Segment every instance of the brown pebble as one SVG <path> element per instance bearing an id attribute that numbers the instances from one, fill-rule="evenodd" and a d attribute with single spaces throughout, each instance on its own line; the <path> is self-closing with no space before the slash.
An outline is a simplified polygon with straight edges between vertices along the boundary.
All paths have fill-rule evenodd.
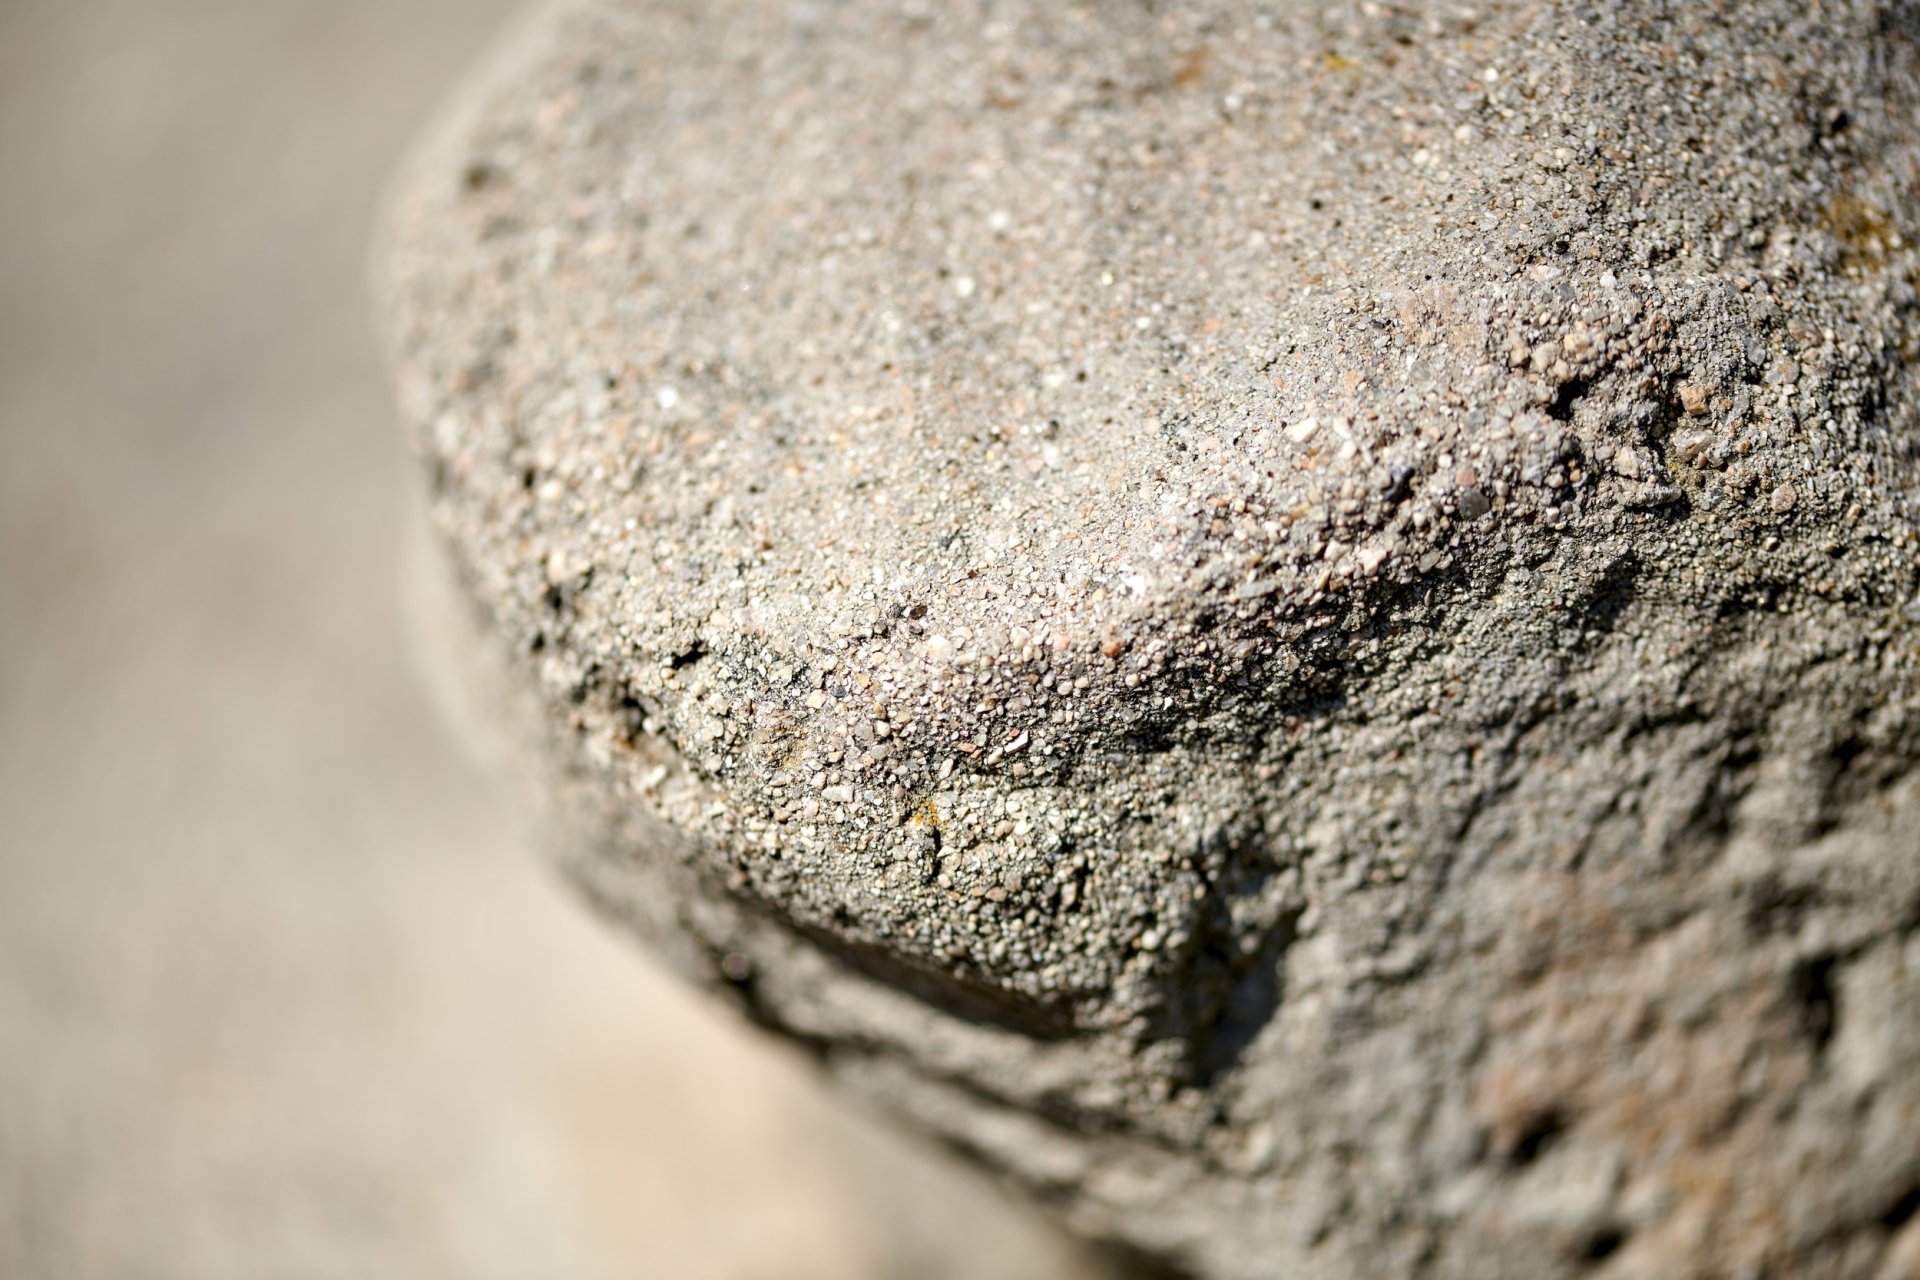
<path id="1" fill-rule="evenodd" d="M 1776 513 L 1784 514 L 1793 510 L 1797 502 L 1797 493 L 1793 485 L 1784 482 L 1773 491 L 1770 502 L 1771 508 Z"/>
<path id="2" fill-rule="evenodd" d="M 1680 387 L 1678 393 L 1683 407 L 1688 414 L 1694 416 L 1704 416 L 1708 411 L 1708 405 L 1711 389 L 1705 385 L 1689 384 Z"/>

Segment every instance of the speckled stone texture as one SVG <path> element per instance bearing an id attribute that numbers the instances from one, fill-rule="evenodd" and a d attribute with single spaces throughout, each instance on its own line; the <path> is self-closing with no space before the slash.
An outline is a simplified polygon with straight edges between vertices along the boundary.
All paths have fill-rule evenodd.
<path id="1" fill-rule="evenodd" d="M 1920 11 L 1911 4 L 1432 3 L 591 2 L 553 13 L 425 146 L 397 201 L 386 271 L 402 401 L 430 480 L 435 521 L 497 677 L 483 703 L 525 727 L 565 860 L 597 900 L 754 1017 L 816 1047 L 832 1072 L 1032 1187 L 1077 1225 L 1207 1277 L 1901 1277 L 1920 1273 L 1920 600 L 1916 553 Z"/>

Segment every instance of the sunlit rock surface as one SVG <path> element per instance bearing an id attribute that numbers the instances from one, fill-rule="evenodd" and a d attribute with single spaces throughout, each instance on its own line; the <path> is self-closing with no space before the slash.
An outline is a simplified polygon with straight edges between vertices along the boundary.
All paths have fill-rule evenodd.
<path id="1" fill-rule="evenodd" d="M 521 727 L 567 863 L 604 907 L 759 1020 L 817 1048 L 835 1073 L 1037 1189 L 1076 1224 L 1213 1276 L 1895 1275 L 1920 1248 L 1920 825 L 1915 373 L 1916 10 L 1906 5 L 1289 4 L 595 3 L 527 32 L 424 150 L 398 203 L 387 277 L 401 391 L 454 575 L 476 624 L 477 703 Z"/>

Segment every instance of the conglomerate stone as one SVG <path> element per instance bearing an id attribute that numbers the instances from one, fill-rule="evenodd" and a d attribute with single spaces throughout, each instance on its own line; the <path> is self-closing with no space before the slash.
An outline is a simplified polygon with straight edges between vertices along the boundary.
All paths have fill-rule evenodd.
<path id="1" fill-rule="evenodd" d="M 1920 429 L 1915 397 L 1920 335 L 1920 9 L 1909 3 L 1486 3 L 588 0 L 550 12 L 424 147 L 396 201 L 385 275 L 403 407 L 430 478 L 434 519 L 498 675 L 486 701 L 525 727 L 566 863 L 606 908 L 757 1019 L 817 1047 L 831 1071 L 1035 1189 L 1080 1227 L 1211 1277 L 1908 1276 L 1920 1267 Z"/>

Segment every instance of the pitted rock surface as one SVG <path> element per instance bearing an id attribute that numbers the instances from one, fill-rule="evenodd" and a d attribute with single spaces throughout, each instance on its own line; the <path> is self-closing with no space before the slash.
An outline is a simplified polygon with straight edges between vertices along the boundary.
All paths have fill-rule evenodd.
<path id="1" fill-rule="evenodd" d="M 1920 1251 L 1920 591 L 1915 396 L 1920 11 L 1907 4 L 1608 5 L 1086 4 L 592 0 L 561 8 L 426 146 L 398 200 L 387 276 L 401 390 L 453 568 L 551 786 L 566 861 L 607 908 L 854 1082 L 1053 1198 L 1079 1224 L 1211 1276 L 1893 1275 Z"/>

